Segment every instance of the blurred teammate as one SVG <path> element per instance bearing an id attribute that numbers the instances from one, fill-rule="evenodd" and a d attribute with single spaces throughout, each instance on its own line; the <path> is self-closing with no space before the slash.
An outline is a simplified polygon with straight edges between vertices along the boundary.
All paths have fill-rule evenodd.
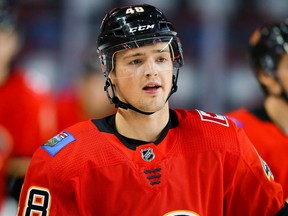
<path id="1" fill-rule="evenodd" d="M 106 93 L 103 88 L 103 84 L 105 83 L 105 79 L 101 71 L 99 60 L 94 58 L 91 54 L 86 60 L 81 73 L 68 88 L 66 88 L 58 93 L 56 102 L 57 106 L 57 111 L 58 129 L 61 130 L 78 122 L 86 120 L 90 118 L 98 118 L 106 116 L 115 113 L 115 106 L 108 101 Z"/>
<path id="2" fill-rule="evenodd" d="M 198 215 L 213 216 L 227 215 L 232 216 L 267 215 L 287 215 L 287 207 L 284 202 L 281 186 L 275 182 L 267 164 L 261 159 L 241 128 L 223 116 L 198 110 L 169 109 L 168 99 L 177 89 L 178 71 L 184 63 L 180 41 L 174 28 L 161 11 L 152 6 L 143 4 L 116 8 L 106 15 L 101 26 L 101 32 L 98 38 L 98 47 L 106 80 L 105 88 L 111 101 L 118 107 L 116 114 L 104 118 L 85 121 L 67 128 L 39 148 L 34 155 L 28 170 L 21 195 L 19 207 L 19 215 L 28 215 L 39 214 L 48 216 L 63 215 L 126 215 L 168 216 L 185 215 L 194 216 Z"/>
<path id="3" fill-rule="evenodd" d="M 17 56 L 21 47 L 21 39 L 17 23 L 15 17 L 6 10 L 0 10 L 0 100 L 0 124 L 4 126 L 12 136 L 13 144 L 8 170 L 8 174 L 11 179 L 8 181 L 10 193 L 16 200 L 19 198 L 20 191 L 26 171 L 32 155 L 38 146 L 44 143 L 57 129 L 55 114 L 55 108 L 51 91 L 46 91 L 40 83 L 22 68 L 17 65 Z"/>
<path id="4" fill-rule="evenodd" d="M 230 111 L 227 115 L 235 120 L 237 124 L 244 128 L 247 134 L 259 153 L 269 165 L 274 175 L 276 181 L 282 184 L 284 191 L 284 196 L 288 201 L 288 162 L 287 158 L 288 154 L 288 20 L 271 24 L 267 24 L 255 30 L 250 39 L 249 46 L 249 52 L 251 61 L 256 77 L 260 84 L 265 94 L 265 98 L 261 106 L 252 110 L 245 108 L 241 108 L 237 110 Z"/>

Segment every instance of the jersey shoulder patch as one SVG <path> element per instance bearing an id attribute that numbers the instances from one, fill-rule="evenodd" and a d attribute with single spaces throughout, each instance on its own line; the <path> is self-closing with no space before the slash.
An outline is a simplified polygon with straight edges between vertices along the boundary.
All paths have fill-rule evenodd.
<path id="1" fill-rule="evenodd" d="M 65 132 L 65 131 L 58 134 L 52 138 L 50 139 L 44 144 L 41 147 L 48 152 L 51 156 L 55 156 L 60 150 L 73 141 L 76 140 L 69 132 Z"/>
<path id="2" fill-rule="evenodd" d="M 244 128 L 244 123 L 243 123 L 239 120 L 235 118 L 228 115 L 227 118 L 231 119 L 236 125 L 242 128 Z"/>
<path id="3" fill-rule="evenodd" d="M 211 122 L 222 125 L 228 127 L 229 127 L 229 123 L 226 117 L 221 115 L 215 114 L 210 112 L 206 112 L 199 110 L 196 109 L 196 110 L 199 114 L 202 121 L 206 121 Z"/>

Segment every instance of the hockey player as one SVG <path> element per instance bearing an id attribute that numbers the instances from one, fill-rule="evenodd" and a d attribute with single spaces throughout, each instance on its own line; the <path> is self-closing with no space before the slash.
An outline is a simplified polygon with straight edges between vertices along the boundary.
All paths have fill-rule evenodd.
<path id="1" fill-rule="evenodd" d="M 170 216 L 183 215 L 195 216 L 200 215 L 210 216 L 221 215 L 237 216 L 262 215 L 287 215 L 287 208 L 284 202 L 281 185 L 275 182 L 267 164 L 260 157 L 241 128 L 223 116 L 198 110 L 169 109 L 168 99 L 177 89 L 178 72 L 183 64 L 183 56 L 180 41 L 174 28 L 161 11 L 150 5 L 143 4 L 117 8 L 109 12 L 103 20 L 98 41 L 98 47 L 106 81 L 105 88 L 109 98 L 118 108 L 117 113 L 99 120 L 91 119 L 67 128 L 39 148 L 34 155 L 24 182 L 19 205 L 19 215 L 112 215 Z"/>
<path id="2" fill-rule="evenodd" d="M 274 175 L 276 181 L 282 184 L 284 192 L 284 196 L 288 201 L 288 160 L 287 162 L 288 149 L 288 88 L 288 20 L 276 23 L 266 24 L 260 28 L 256 29 L 251 36 L 249 46 L 249 52 L 252 65 L 255 75 L 265 94 L 263 104 L 259 107 L 249 110 L 246 108 L 242 108 L 229 112 L 227 115 L 235 120 L 241 126 L 242 126 L 259 153 L 269 165 Z"/>
<path id="3" fill-rule="evenodd" d="M 54 100 L 52 91 L 43 88 L 43 82 L 39 83 L 39 80 L 19 64 L 18 59 L 21 47 L 22 40 L 18 22 L 15 15 L 7 9 L 2 6 L 3 2 L 0 2 L 0 96 L 1 100 L 0 105 L 0 124 L 4 126 L 12 137 L 12 150 L 7 169 L 9 180 L 7 181 L 9 186 L 9 195 L 18 201 L 25 174 L 34 151 L 44 142 L 57 132 L 56 126 Z"/>
<path id="4" fill-rule="evenodd" d="M 95 61 L 94 55 L 93 57 L 87 59 L 79 76 L 67 87 L 67 86 L 57 94 L 56 102 L 57 108 L 57 113 L 58 129 L 61 130 L 78 122 L 86 120 L 90 118 L 100 118 L 115 113 L 116 109 L 107 99 L 106 93 L 103 90 L 103 83 L 105 82 L 105 78 L 102 73 L 99 61 Z M 91 63 L 93 60 L 93 64 Z"/>

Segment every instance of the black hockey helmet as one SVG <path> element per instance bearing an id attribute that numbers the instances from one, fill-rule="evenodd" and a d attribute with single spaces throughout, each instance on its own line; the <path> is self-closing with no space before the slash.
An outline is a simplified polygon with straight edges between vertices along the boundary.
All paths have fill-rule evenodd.
<path id="1" fill-rule="evenodd" d="M 264 69 L 267 74 L 271 76 L 276 76 L 275 72 L 277 68 L 279 62 L 281 58 L 284 54 L 288 53 L 288 20 L 282 21 L 284 22 L 266 24 L 260 28 L 256 29 L 253 33 L 250 38 L 249 47 L 249 55 L 252 67 L 256 70 L 260 69 Z"/>
<path id="2" fill-rule="evenodd" d="M 129 48 L 137 47 L 157 41 L 169 42 L 175 68 L 180 68 L 183 64 L 183 57 L 181 44 L 177 36 L 177 33 L 172 25 L 161 11 L 153 6 L 146 4 L 135 5 L 112 9 L 103 19 L 100 29 L 100 34 L 98 38 L 98 50 L 103 68 L 103 72 L 107 75 L 113 68 L 113 58 L 115 53 L 121 50 Z"/>

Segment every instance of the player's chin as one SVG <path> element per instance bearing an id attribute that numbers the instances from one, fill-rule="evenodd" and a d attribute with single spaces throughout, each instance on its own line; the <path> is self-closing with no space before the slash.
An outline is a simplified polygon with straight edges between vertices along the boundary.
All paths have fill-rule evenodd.
<path id="1" fill-rule="evenodd" d="M 141 106 L 143 107 L 141 109 L 146 112 L 151 112 L 155 113 L 164 109 L 167 107 L 168 107 L 168 103 L 165 101 L 160 102 L 162 103 L 155 103 L 155 102 L 145 106 Z"/>

